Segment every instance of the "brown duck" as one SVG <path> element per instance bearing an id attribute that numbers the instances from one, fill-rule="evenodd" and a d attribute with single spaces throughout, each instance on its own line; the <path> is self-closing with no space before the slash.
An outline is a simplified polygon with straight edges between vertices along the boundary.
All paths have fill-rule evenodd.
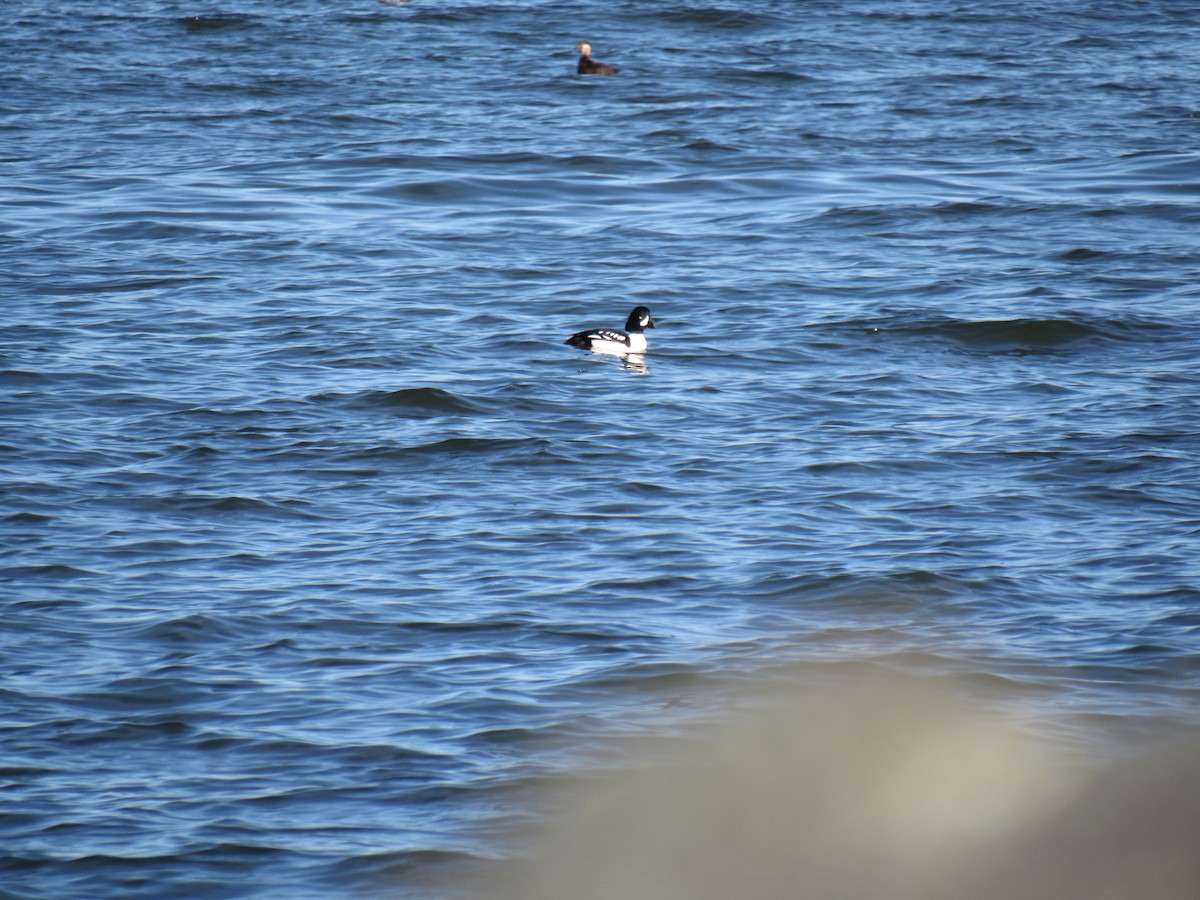
<path id="1" fill-rule="evenodd" d="M 615 74 L 618 70 L 617 68 L 591 59 L 591 45 L 585 40 L 581 40 L 575 48 L 581 53 L 577 68 L 577 74 Z"/>

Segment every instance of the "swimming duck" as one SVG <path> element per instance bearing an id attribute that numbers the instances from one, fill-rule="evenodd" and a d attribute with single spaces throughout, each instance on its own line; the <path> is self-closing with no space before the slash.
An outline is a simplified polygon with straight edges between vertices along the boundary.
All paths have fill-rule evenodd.
<path id="1" fill-rule="evenodd" d="M 580 40 L 575 49 L 581 53 L 577 68 L 577 74 L 615 74 L 618 70 L 617 68 L 591 59 L 591 45 L 585 40 Z"/>
<path id="2" fill-rule="evenodd" d="M 625 325 L 625 330 L 602 328 L 578 332 L 567 339 L 563 343 L 579 348 L 599 353 L 619 354 L 619 355 L 644 353 L 648 345 L 643 329 L 656 327 L 646 306 L 638 306 L 631 312 Z"/>

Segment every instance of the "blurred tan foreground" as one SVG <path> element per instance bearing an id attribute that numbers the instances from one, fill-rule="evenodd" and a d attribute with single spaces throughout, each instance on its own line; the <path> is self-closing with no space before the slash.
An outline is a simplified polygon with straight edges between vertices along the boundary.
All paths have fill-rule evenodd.
<path id="1" fill-rule="evenodd" d="M 991 900 L 1193 900 L 1200 897 L 1200 744 L 1090 769 L 1066 764 L 992 713 L 982 714 L 923 681 L 872 677 L 848 687 L 808 689 L 686 743 L 646 750 L 655 761 L 568 792 L 565 813 L 531 841 L 531 860 L 488 870 L 468 891 L 473 896 L 527 900 L 733 900 L 743 898 L 806 898 L 810 900 Z"/>

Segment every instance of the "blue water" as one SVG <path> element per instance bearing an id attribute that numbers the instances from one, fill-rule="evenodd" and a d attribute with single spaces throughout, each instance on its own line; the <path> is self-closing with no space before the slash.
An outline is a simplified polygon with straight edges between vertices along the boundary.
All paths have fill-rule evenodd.
<path id="1" fill-rule="evenodd" d="M 954 0 L 567 2 L 122 2 L 62 4 L 7 0 L 0 44 L 0 499 L 3 612 L 0 651 L 0 894 L 21 898 L 394 896 L 445 862 L 499 854 L 510 823 L 536 817 L 523 789 L 551 773 L 581 766 L 605 739 L 674 726 L 717 705 L 706 685 L 792 661 L 893 659 L 1014 687 L 1053 733 L 1151 721 L 1195 725 L 1200 687 L 1200 102 L 1199 9 L 1191 0 L 967 3 Z M 657 319 L 644 361 L 591 357 L 560 343 L 582 327 L 619 326 L 638 303 Z M 619 76 L 579 78 L 572 46 L 584 36 Z"/>

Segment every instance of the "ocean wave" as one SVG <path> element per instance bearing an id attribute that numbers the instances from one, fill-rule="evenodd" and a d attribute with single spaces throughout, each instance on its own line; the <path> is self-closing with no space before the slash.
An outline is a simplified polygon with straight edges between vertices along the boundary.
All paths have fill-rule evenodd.
<path id="1" fill-rule="evenodd" d="M 197 15 L 178 18 L 176 22 L 188 32 L 201 33 L 244 29 L 259 23 L 257 17 L 246 15 Z"/>
<path id="2" fill-rule="evenodd" d="M 487 407 L 475 400 L 445 389 L 427 386 L 392 390 L 375 390 L 350 393 L 324 393 L 312 395 L 307 400 L 317 404 L 355 410 L 399 410 L 431 416 L 446 415 L 475 415 L 486 411 Z"/>
<path id="3" fill-rule="evenodd" d="M 871 320 L 858 320 L 840 323 L 821 323 L 818 328 L 849 328 L 883 336 L 900 336 L 942 339 L 960 346 L 1002 351 L 1044 351 L 1081 346 L 1112 344 L 1158 343 L 1174 334 L 1175 327 L 1169 322 L 1154 318 L 1134 316 L 1111 318 L 1080 314 L 1055 317 L 1023 317 L 973 320 L 950 316 L 927 317 L 909 314 L 894 314 Z"/>

